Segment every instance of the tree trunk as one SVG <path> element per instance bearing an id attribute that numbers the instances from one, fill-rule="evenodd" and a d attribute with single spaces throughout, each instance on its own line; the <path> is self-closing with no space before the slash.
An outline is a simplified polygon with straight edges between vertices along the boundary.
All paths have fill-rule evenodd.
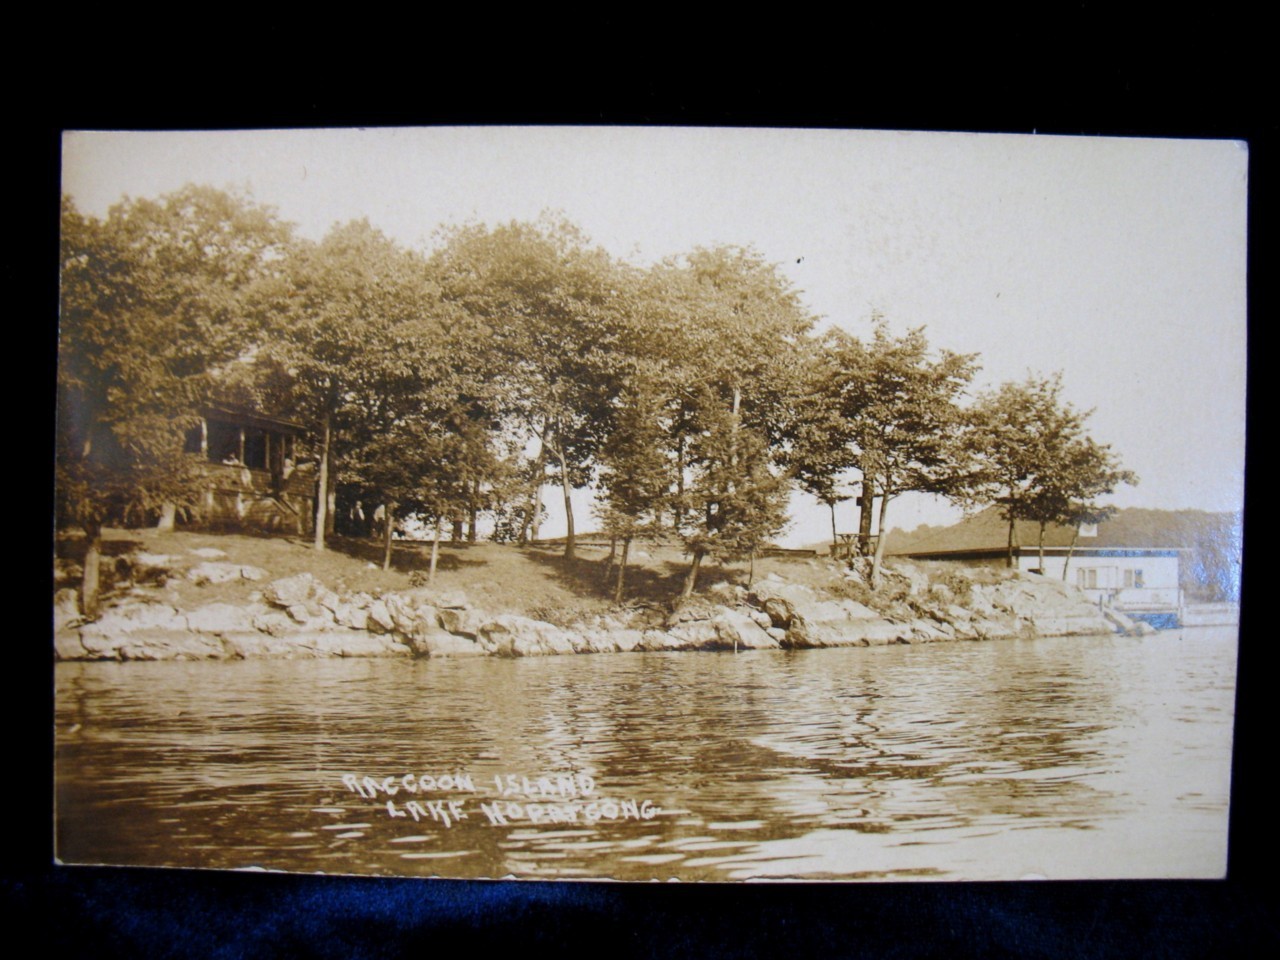
<path id="1" fill-rule="evenodd" d="M 832 538 L 832 549 L 831 554 L 832 558 L 838 559 L 839 547 L 839 540 L 837 532 L 836 509 L 836 505 L 834 501 L 829 502 L 831 518 Z"/>
<path id="2" fill-rule="evenodd" d="M 553 447 L 552 451 L 560 465 L 561 482 L 566 518 L 566 536 L 564 554 L 565 559 L 572 560 L 576 558 L 575 545 L 575 528 L 571 497 L 572 490 L 566 458 L 562 449 Z"/>
<path id="3" fill-rule="evenodd" d="M 885 535 L 885 524 L 887 512 L 887 507 L 890 497 L 887 491 L 882 491 L 879 515 L 876 547 L 874 553 L 870 578 L 870 585 L 873 590 L 878 587 L 879 575 L 887 539 Z"/>
<path id="4" fill-rule="evenodd" d="M 625 537 L 623 543 L 621 557 L 617 572 L 616 584 L 614 595 L 614 604 L 621 604 L 623 599 L 624 583 L 625 573 L 628 561 L 629 551 L 631 541 L 631 537 Z"/>
<path id="5" fill-rule="evenodd" d="M 175 527 L 177 507 L 175 503 L 171 502 L 166 502 L 162 505 L 158 523 L 157 524 L 157 530 L 161 532 L 172 532 Z"/>
<path id="6" fill-rule="evenodd" d="M 865 557 L 869 551 L 872 523 L 872 513 L 875 497 L 875 476 L 864 473 L 862 484 L 861 502 L 859 515 L 858 554 Z"/>
<path id="7" fill-rule="evenodd" d="M 461 542 L 464 538 L 464 529 L 462 517 L 456 517 L 452 520 L 451 533 L 451 540 L 454 542 Z"/>
<path id="8" fill-rule="evenodd" d="M 539 441 L 539 450 L 535 464 L 531 486 L 528 496 L 528 508 L 522 523 L 520 535 L 520 543 L 527 543 L 529 539 L 537 540 L 540 523 L 542 482 L 545 475 L 545 443 Z"/>
<path id="9" fill-rule="evenodd" d="M 101 524 L 85 525 L 87 546 L 83 561 L 83 568 L 81 590 L 81 613 L 87 618 L 97 617 L 99 605 L 101 542 Z"/>
<path id="10" fill-rule="evenodd" d="M 685 480 L 684 476 L 685 468 L 685 442 L 682 434 L 677 440 L 677 497 L 675 502 L 674 513 L 675 526 L 677 530 L 683 525 L 684 513 Z"/>
<path id="11" fill-rule="evenodd" d="M 1012 569 L 1014 562 L 1015 519 L 1010 516 L 1008 531 L 1006 566 Z"/>
<path id="12" fill-rule="evenodd" d="M 467 535 L 467 541 L 470 543 L 475 543 L 477 539 L 477 529 L 479 490 L 480 485 L 477 479 L 471 486 L 469 491 L 470 495 Z"/>
<path id="13" fill-rule="evenodd" d="M 391 568 L 393 533 L 393 515 L 396 504 L 386 502 L 383 506 L 384 514 L 384 547 L 383 570 L 388 572 Z"/>
<path id="14" fill-rule="evenodd" d="M 431 554 L 428 577 L 428 583 L 432 583 L 436 572 L 439 551 L 439 547 L 442 533 L 442 518 L 438 515 L 435 520 L 434 536 Z"/>
<path id="15" fill-rule="evenodd" d="M 704 553 L 701 549 L 696 549 L 693 554 L 693 558 L 682 589 L 681 598 L 687 598 L 691 596 L 696 586 L 696 581 Z"/>
<path id="16" fill-rule="evenodd" d="M 328 525 L 328 492 L 330 464 L 331 422 L 330 414 L 326 411 L 323 420 L 321 454 L 317 483 L 317 494 L 316 521 L 313 546 L 317 550 L 325 550 L 325 537 Z"/>
<path id="17" fill-rule="evenodd" d="M 1044 575 L 1044 541 L 1046 522 L 1042 521 L 1039 524 L 1038 551 L 1038 567 L 1041 575 Z"/>
<path id="18" fill-rule="evenodd" d="M 1063 582 L 1067 582 L 1067 572 L 1079 535 L 1079 524 L 1073 529 L 1073 535 L 1064 563 L 1062 578 Z"/>
<path id="19" fill-rule="evenodd" d="M 756 549 L 753 547 L 749 555 L 749 563 L 748 580 L 746 585 L 748 590 L 752 588 L 754 581 L 754 570 L 756 555 Z"/>

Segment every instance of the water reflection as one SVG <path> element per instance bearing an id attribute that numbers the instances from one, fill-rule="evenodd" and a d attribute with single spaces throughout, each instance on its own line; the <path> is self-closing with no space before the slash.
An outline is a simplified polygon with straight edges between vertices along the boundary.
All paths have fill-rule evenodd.
<path id="1" fill-rule="evenodd" d="M 727 879 L 758 877 L 855 878 L 1218 875 L 1224 868 L 1235 644 L 1231 631 L 1202 629 L 1138 639 L 1103 637 L 818 651 L 590 656 L 511 661 L 406 662 L 349 660 L 212 663 L 58 664 L 57 669 L 57 842 L 64 861 L 422 875 Z M 594 777 L 597 799 L 648 801 L 662 809 L 656 817 L 587 817 L 579 807 L 576 822 L 490 824 L 479 805 L 496 799 L 495 776 L 571 773 Z M 343 785 L 343 774 L 383 776 L 470 773 L 478 794 L 423 794 L 420 801 L 462 799 L 468 818 L 445 827 L 427 808 L 390 817 L 384 796 L 363 798 Z"/>

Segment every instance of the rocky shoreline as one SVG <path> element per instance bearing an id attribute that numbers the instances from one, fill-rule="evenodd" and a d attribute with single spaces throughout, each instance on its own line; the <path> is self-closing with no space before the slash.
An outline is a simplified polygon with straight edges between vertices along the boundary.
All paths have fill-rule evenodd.
<path id="1" fill-rule="evenodd" d="M 963 597 L 906 567 L 892 574 L 907 584 L 892 611 L 884 611 L 771 574 L 751 587 L 722 585 L 670 612 L 646 607 L 598 616 L 570 626 L 474 608 L 463 594 L 422 587 L 377 595 L 335 593 L 307 572 L 276 580 L 251 593 L 247 603 L 213 603 L 182 610 L 156 596 L 132 597 L 89 622 L 80 618 L 72 591 L 63 590 L 55 600 L 54 651 L 57 660 L 223 660 L 268 658 L 369 657 L 444 658 L 479 656 L 520 657 L 567 654 L 648 651 L 798 649 L 1112 633 L 1140 634 L 1151 629 L 1091 604 L 1078 591 L 1056 580 L 1011 572 L 994 582 L 967 581 Z M 254 567 L 208 563 L 194 569 L 198 577 L 263 581 L 266 572 Z"/>

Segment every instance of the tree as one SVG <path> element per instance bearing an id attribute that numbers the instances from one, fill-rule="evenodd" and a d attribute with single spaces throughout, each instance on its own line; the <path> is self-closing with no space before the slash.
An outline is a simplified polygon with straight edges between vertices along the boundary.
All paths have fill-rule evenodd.
<path id="1" fill-rule="evenodd" d="M 1021 384 L 1008 383 L 982 396 L 970 411 L 971 451 L 978 459 L 974 472 L 973 496 L 995 500 L 1009 525 L 1008 566 L 1012 566 L 1017 520 L 1031 520 L 1039 526 L 1039 568 L 1043 570 L 1044 533 L 1050 523 L 1071 526 L 1075 532 L 1064 567 L 1064 580 L 1081 524 L 1102 522 L 1114 513 L 1114 508 L 1096 502 L 1122 484 L 1137 484 L 1136 474 L 1124 469 L 1109 446 L 1099 444 L 1084 432 L 1088 414 L 1061 400 L 1061 376 L 1056 374 L 1047 378 L 1030 377 Z"/>
<path id="2" fill-rule="evenodd" d="M 1120 484 L 1137 485 L 1138 475 L 1121 467 L 1119 459 L 1108 446 L 1099 444 L 1090 437 L 1080 436 L 1066 444 L 1052 470 L 1036 484 L 1036 494 L 1028 501 L 1026 513 L 1039 524 L 1038 563 L 1040 569 L 1044 571 L 1044 536 L 1048 524 L 1058 524 L 1072 528 L 1072 539 L 1064 562 L 1062 578 L 1065 582 L 1081 526 L 1102 523 L 1115 514 L 1117 507 L 1098 503 L 1098 498 L 1111 494 Z"/>
<path id="3" fill-rule="evenodd" d="M 1006 383 L 981 395 L 967 413 L 968 435 L 967 452 L 972 458 L 966 495 L 970 503 L 996 502 L 1008 526 L 1007 565 L 1012 567 L 1018 519 L 1032 519 L 1043 481 L 1049 477 L 1067 445 L 1082 433 L 1085 415 L 1061 400 L 1061 376 L 1057 374 L 1046 378 L 1030 376 L 1022 383 Z"/>
<path id="4" fill-rule="evenodd" d="M 625 323 L 618 293 L 626 281 L 620 269 L 603 250 L 590 247 L 578 229 L 566 222 L 547 217 L 534 224 L 514 222 L 497 227 L 469 226 L 451 232 L 432 260 L 442 277 L 446 298 L 466 309 L 485 328 L 493 351 L 491 373 L 500 390 L 504 413 L 538 446 L 531 484 L 529 518 L 538 514 L 538 496 L 549 466 L 562 489 L 567 523 L 565 557 L 573 558 L 576 540 L 571 490 L 588 485 L 618 387 L 615 365 L 618 332 Z"/>
<path id="5" fill-rule="evenodd" d="M 966 480 L 962 441 L 964 420 L 958 400 L 977 370 L 977 355 L 941 351 L 934 359 L 922 328 L 913 329 L 900 337 L 892 336 L 883 322 L 878 322 L 869 345 L 845 335 L 832 344 L 845 427 L 854 452 L 853 463 L 863 474 L 863 510 L 871 510 L 873 494 L 880 494 L 877 543 L 872 562 L 870 584 L 877 586 L 886 542 L 888 504 L 907 491 L 959 497 Z"/>
<path id="6" fill-rule="evenodd" d="M 661 527 L 663 511 L 669 503 L 672 472 L 668 442 L 670 435 L 664 421 L 669 399 L 658 380 L 636 374 L 615 400 L 613 427 L 600 449 L 602 502 L 598 512 L 604 530 L 623 544 L 616 575 L 613 601 L 619 605 L 623 599 L 626 570 L 632 542 L 638 537 L 656 535 Z"/>
<path id="7" fill-rule="evenodd" d="M 301 243 L 292 249 L 283 280 L 272 292 L 271 302 L 275 309 L 273 337 L 262 358 L 287 367 L 292 381 L 294 407 L 315 424 L 319 461 L 314 548 L 324 549 L 329 518 L 328 499 L 334 463 L 381 442 L 422 403 L 424 386 L 440 376 L 445 327 L 456 318 L 443 302 L 422 258 L 404 249 L 362 220 L 334 227 L 320 243 Z M 375 486 L 386 481 L 398 489 L 399 481 L 366 479 Z M 344 478 L 358 481 L 350 465 Z"/>
<path id="8" fill-rule="evenodd" d="M 839 544 L 835 507 L 850 497 L 841 484 L 842 476 L 855 465 L 848 422 L 844 416 L 839 371 L 835 364 L 836 350 L 831 348 L 843 333 L 837 331 L 813 346 L 804 361 L 805 371 L 803 386 L 795 399 L 787 433 L 785 461 L 793 477 L 801 488 L 830 508 L 832 533 L 832 557 L 837 555 Z"/>
<path id="9" fill-rule="evenodd" d="M 675 383 L 675 407 L 671 422 L 676 447 L 677 523 L 692 558 L 682 595 L 691 595 L 703 559 L 708 556 L 754 556 L 759 546 L 783 526 L 790 483 L 780 458 L 791 405 L 802 369 L 801 344 L 813 322 L 778 267 L 765 261 L 753 250 L 736 247 L 705 248 L 655 266 L 646 280 L 644 296 L 654 314 L 653 332 L 662 339 L 661 355 L 668 358 Z"/>
<path id="10" fill-rule="evenodd" d="M 104 220 L 81 215 L 67 197 L 62 204 L 57 486 L 60 520 L 82 526 L 87 538 L 81 601 L 86 616 L 96 613 L 101 529 L 107 521 L 147 518 L 167 503 L 195 508 L 203 474 L 183 452 L 184 436 L 213 387 L 216 370 L 252 347 L 262 330 L 253 292 L 274 275 L 289 239 L 289 227 L 248 197 L 190 185 L 158 200 L 125 200 L 113 207 Z"/>

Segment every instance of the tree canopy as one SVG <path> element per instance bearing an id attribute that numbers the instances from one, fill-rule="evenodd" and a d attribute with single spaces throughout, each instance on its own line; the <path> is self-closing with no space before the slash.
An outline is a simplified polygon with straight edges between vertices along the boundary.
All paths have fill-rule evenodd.
<path id="1" fill-rule="evenodd" d="M 245 196 L 191 186 L 156 200 L 125 200 L 99 221 L 63 203 L 58 485 L 61 520 L 81 524 L 93 539 L 110 518 L 141 520 L 163 503 L 197 504 L 199 465 L 181 453 L 184 430 L 212 398 L 236 399 L 304 423 L 317 466 L 315 546 L 325 545 L 331 488 L 380 510 L 388 565 L 394 525 L 412 515 L 459 529 L 490 510 L 503 536 L 524 539 L 537 522 L 543 485 L 559 483 L 567 517 L 566 556 L 574 556 L 573 490 L 594 487 L 601 524 L 623 547 L 613 594 L 623 599 L 628 550 L 635 537 L 678 535 L 691 558 L 683 592 L 693 591 L 703 558 L 750 559 L 786 526 L 789 494 L 797 484 L 830 507 L 835 541 L 835 508 L 860 482 L 866 528 L 877 495 L 881 535 L 870 572 L 878 580 L 889 503 L 906 492 L 935 494 L 972 504 L 996 501 L 1009 521 L 1080 524 L 1108 515 L 1102 497 L 1136 478 L 1083 430 L 1087 415 L 1062 402 L 1059 376 L 999 386 L 964 406 L 978 357 L 931 348 L 922 327 L 896 335 L 880 320 L 865 341 L 836 328 L 815 335 L 815 321 L 780 267 L 747 246 L 702 247 L 643 268 L 611 256 L 562 218 L 451 228 L 429 253 L 406 248 L 363 220 L 335 225 L 321 241 L 296 240 L 272 210 Z"/>

